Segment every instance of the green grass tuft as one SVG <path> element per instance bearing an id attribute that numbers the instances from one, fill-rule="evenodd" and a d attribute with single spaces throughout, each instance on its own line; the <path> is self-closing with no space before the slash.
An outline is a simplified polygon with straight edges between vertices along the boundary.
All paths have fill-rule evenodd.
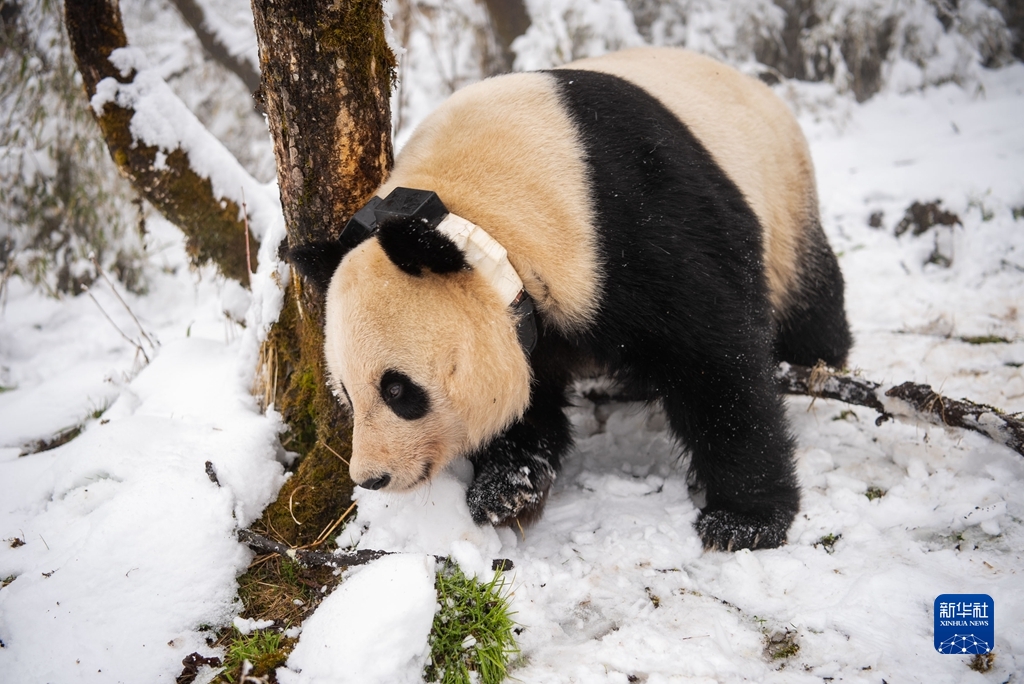
<path id="1" fill-rule="evenodd" d="M 878 499 L 884 496 L 888 492 L 876 486 L 871 486 L 865 491 L 865 496 L 871 501 Z"/>
<path id="2" fill-rule="evenodd" d="M 838 535 L 830 533 L 820 538 L 817 542 L 814 543 L 814 547 L 820 546 L 830 555 L 834 553 L 835 544 L 842 538 L 841 534 Z"/>
<path id="3" fill-rule="evenodd" d="M 482 684 L 499 684 L 506 678 L 510 659 L 519 652 L 514 635 L 515 624 L 512 620 L 504 578 L 499 570 L 488 584 L 467 577 L 455 566 L 447 565 L 437 573 L 436 584 L 440 610 L 435 616 L 429 640 L 431 651 L 430 660 L 424 672 L 425 681 L 446 684 L 468 684 L 472 681 Z M 477 672 L 477 678 L 471 679 L 470 672 Z"/>
<path id="4" fill-rule="evenodd" d="M 244 663 L 248 661 L 252 667 L 248 674 L 254 677 L 261 677 L 269 675 L 277 668 L 283 665 L 294 644 L 294 640 L 285 637 L 276 629 L 255 631 L 247 636 L 234 630 L 234 637 L 227 649 L 224 661 L 223 678 L 230 682 L 241 681 Z"/>
<path id="5" fill-rule="evenodd" d="M 999 344 L 1007 344 L 1011 342 L 1011 340 L 1004 337 L 993 335 L 981 335 L 977 336 L 962 336 L 960 340 L 972 345 Z"/>
<path id="6" fill-rule="evenodd" d="M 765 655 L 772 660 L 779 660 L 793 657 L 799 652 L 800 646 L 797 640 L 797 633 L 787 629 L 771 635 L 765 634 Z"/>

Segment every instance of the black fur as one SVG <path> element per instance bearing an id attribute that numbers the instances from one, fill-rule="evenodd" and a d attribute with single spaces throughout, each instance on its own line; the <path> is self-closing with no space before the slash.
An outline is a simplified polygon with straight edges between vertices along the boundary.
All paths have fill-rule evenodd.
<path id="1" fill-rule="evenodd" d="M 424 389 L 403 373 L 394 369 L 383 372 L 380 383 L 380 395 L 387 406 L 399 417 L 406 420 L 415 420 L 424 417 L 430 409 L 429 397 Z"/>
<path id="2" fill-rule="evenodd" d="M 341 261 L 350 249 L 340 241 L 309 243 L 297 246 L 288 250 L 286 257 L 290 264 L 295 267 L 302 276 L 316 285 L 322 292 L 326 292 L 334 273 Z"/>
<path id="3" fill-rule="evenodd" d="M 515 423 L 504 433 L 470 456 L 475 468 L 475 475 L 467 494 L 467 501 L 475 522 L 496 524 L 528 524 L 541 514 L 548 490 L 560 468 L 562 455 L 572 446 L 571 426 L 563 410 L 568 405 L 566 393 L 570 378 L 563 353 L 554 353 L 559 341 L 553 340 L 543 348 L 537 348 L 531 358 L 535 380 L 531 393 L 531 403 L 523 418 Z"/>
<path id="4" fill-rule="evenodd" d="M 780 546 L 800 503 L 793 462 L 793 444 L 773 377 L 776 343 L 763 264 L 761 225 L 739 190 L 685 125 L 648 93 L 619 78 L 589 71 L 557 70 L 549 73 L 557 81 L 561 102 L 575 124 L 585 152 L 599 243 L 603 289 L 595 322 L 589 330 L 568 338 L 544 326 L 531 361 L 536 379 L 527 416 L 472 458 L 482 470 L 469 490 L 469 504 L 477 521 L 508 522 L 544 498 L 534 491 L 552 476 L 517 478 L 542 458 L 553 475 L 572 442 L 563 409 L 569 370 L 596 361 L 631 394 L 662 402 L 673 433 L 690 449 L 692 470 L 708 501 L 696 526 L 706 547 L 728 549 Z M 850 343 L 842 308 L 842 279 L 823 235 L 804 254 L 812 263 L 796 308 L 786 316 L 777 347 L 786 357 L 844 359 Z M 523 500 L 520 509 L 508 503 Z"/>
<path id="5" fill-rule="evenodd" d="M 816 223 L 805 230 L 801 247 L 801 261 L 803 268 L 797 289 L 791 296 L 791 304 L 778 316 L 776 350 L 778 360 L 813 367 L 820 360 L 835 368 L 842 368 L 852 345 L 852 338 L 845 315 L 843 278 L 836 258 L 829 246 L 820 225 Z"/>
<path id="6" fill-rule="evenodd" d="M 391 261 L 403 271 L 414 276 L 421 276 L 423 267 L 439 274 L 455 272 L 468 267 L 463 254 L 451 240 L 428 223 L 418 217 L 407 216 L 382 219 L 378 225 L 377 239 Z"/>

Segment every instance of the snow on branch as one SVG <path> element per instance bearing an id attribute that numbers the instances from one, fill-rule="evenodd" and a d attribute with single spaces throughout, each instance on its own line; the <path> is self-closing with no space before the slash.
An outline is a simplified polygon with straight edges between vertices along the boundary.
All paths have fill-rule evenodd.
<path id="1" fill-rule="evenodd" d="M 186 234 L 188 254 L 198 263 L 212 259 L 226 275 L 247 283 L 246 247 L 249 234 L 242 216 L 241 206 L 244 195 L 252 208 L 252 235 L 261 240 L 268 227 L 280 221 L 281 212 L 275 190 L 256 181 L 175 95 L 155 70 L 148 69 L 140 50 L 128 47 L 117 0 L 66 0 L 65 17 L 72 50 L 95 115 L 114 161 L 140 194 Z"/>

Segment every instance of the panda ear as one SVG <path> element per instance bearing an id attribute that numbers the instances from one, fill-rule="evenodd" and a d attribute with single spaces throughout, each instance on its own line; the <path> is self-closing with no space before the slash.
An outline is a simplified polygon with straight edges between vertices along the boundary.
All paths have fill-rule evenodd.
<path id="1" fill-rule="evenodd" d="M 299 245 L 288 250 L 285 257 L 298 271 L 305 278 L 313 282 L 322 292 L 326 292 L 335 271 L 346 254 L 367 239 L 375 229 L 376 221 L 374 210 L 382 201 L 380 197 L 372 197 L 347 223 L 338 240 L 313 242 Z"/>
<path id="2" fill-rule="evenodd" d="M 414 276 L 421 276 L 424 267 L 438 274 L 452 273 L 469 267 L 463 254 L 452 240 L 437 230 L 414 217 L 401 217 L 383 221 L 379 224 L 377 236 L 379 243 L 391 261 L 401 270 Z"/>
<path id="3" fill-rule="evenodd" d="M 390 260 L 403 271 L 415 276 L 422 276 L 422 269 L 426 268 L 438 274 L 452 273 L 469 267 L 463 253 L 451 239 L 436 228 L 449 212 L 434 192 L 404 188 L 397 188 L 375 208 L 378 241 Z"/>
<path id="4" fill-rule="evenodd" d="M 306 279 L 313 282 L 322 292 L 326 292 L 335 271 L 343 258 L 350 249 L 340 241 L 329 241 L 325 242 L 315 242 L 297 246 L 289 249 L 286 255 L 287 261 Z"/>

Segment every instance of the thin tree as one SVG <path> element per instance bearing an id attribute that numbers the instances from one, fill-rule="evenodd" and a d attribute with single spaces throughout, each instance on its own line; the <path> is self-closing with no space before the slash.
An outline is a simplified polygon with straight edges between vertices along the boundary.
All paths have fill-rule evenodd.
<path id="1" fill-rule="evenodd" d="M 282 202 L 290 247 L 338 236 L 346 223 L 385 179 L 393 162 L 390 103 L 396 60 L 385 39 L 383 11 L 379 0 L 252 0 L 263 81 L 257 97 L 266 112 L 273 140 Z M 344 509 L 352 488 L 346 464 L 351 444 L 351 425 L 327 387 L 323 358 L 323 295 L 293 275 L 283 312 L 270 340 L 276 350 L 276 385 L 279 389 L 278 403 L 291 427 L 295 449 L 305 454 L 302 464 L 264 516 L 269 532 L 292 544 L 313 543 Z"/>
<path id="2" fill-rule="evenodd" d="M 346 222 L 383 181 L 392 163 L 390 99 L 396 59 L 385 41 L 383 12 L 379 0 L 254 0 L 253 8 L 260 53 L 261 83 L 255 96 L 267 115 L 274 144 L 281 199 L 290 246 L 337 236 Z M 268 385 L 277 389 L 272 398 L 291 429 L 284 440 L 286 448 L 303 456 L 298 470 L 265 513 L 261 528 L 291 545 L 301 545 L 317 541 L 347 507 L 352 487 L 346 464 L 351 438 L 349 421 L 327 389 L 322 358 L 323 296 L 295 277 L 287 285 L 286 304 L 265 345 Z M 195 171 L 186 150 L 179 148 L 168 153 L 136 139 L 131 128 L 134 109 L 109 101 L 95 114 L 114 161 L 142 196 L 186 233 L 188 251 L 196 263 L 212 260 L 226 276 L 248 283 L 246 222 L 237 202 L 215 193 L 210 180 Z M 90 100 L 102 80 L 111 78 L 122 84 L 133 82 L 135 71 L 123 72 L 109 60 L 113 52 L 128 45 L 117 0 L 66 0 L 65 18 L 72 49 Z"/>
<path id="3" fill-rule="evenodd" d="M 179 148 L 166 155 L 157 147 L 140 142 L 132 133 L 130 124 L 135 112 L 132 107 L 108 101 L 99 112 L 94 113 L 112 157 L 121 172 L 142 196 L 185 233 L 187 251 L 195 263 L 214 261 L 225 275 L 245 282 L 247 278 L 246 246 L 247 232 L 237 203 L 214 193 L 211 181 L 194 170 L 186 152 Z M 124 73 L 108 59 L 114 51 L 128 45 L 117 0 L 66 0 L 65 5 L 65 22 L 75 60 L 82 77 L 87 96 L 93 98 L 101 81 L 109 77 L 120 83 L 130 83 L 136 76 L 134 70 Z"/>

